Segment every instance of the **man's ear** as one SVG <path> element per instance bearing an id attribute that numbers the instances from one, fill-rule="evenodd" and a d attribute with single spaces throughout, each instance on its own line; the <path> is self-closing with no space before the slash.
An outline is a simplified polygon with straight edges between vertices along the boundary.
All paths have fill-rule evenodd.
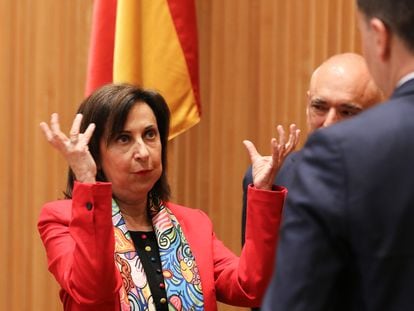
<path id="1" fill-rule="evenodd" d="M 391 50 L 391 33 L 386 24 L 381 20 L 377 18 L 372 18 L 369 22 L 372 31 L 374 35 L 374 40 L 375 50 L 378 57 L 383 61 L 389 59 Z"/>

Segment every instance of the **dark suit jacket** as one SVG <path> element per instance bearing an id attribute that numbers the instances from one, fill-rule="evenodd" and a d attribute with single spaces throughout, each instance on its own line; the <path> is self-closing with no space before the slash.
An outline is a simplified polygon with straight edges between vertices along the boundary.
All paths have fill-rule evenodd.
<path id="1" fill-rule="evenodd" d="M 394 311 L 414 310 L 414 79 L 399 87 L 388 102 L 373 108 L 349 120 L 318 131 L 310 137 L 303 151 L 303 159 L 296 165 L 294 181 L 295 187 L 290 188 L 286 204 L 278 248 L 275 273 L 263 304 L 263 311 L 359 310 L 368 311 L 381 310 Z"/>

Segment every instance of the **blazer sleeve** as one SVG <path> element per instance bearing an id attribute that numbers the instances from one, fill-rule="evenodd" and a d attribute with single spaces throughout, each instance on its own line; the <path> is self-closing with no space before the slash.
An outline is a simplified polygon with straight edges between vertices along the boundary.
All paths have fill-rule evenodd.
<path id="1" fill-rule="evenodd" d="M 345 209 L 346 201 L 346 189 L 343 154 L 340 149 L 338 140 L 321 132 L 311 136 L 303 152 L 302 161 L 296 166 L 295 177 L 295 187 L 290 188 L 283 216 L 283 222 L 275 265 L 277 265 L 261 309 L 265 311 L 290 310 L 303 311 L 322 310 L 331 310 L 332 302 L 338 293 L 335 289 L 339 285 L 334 282 L 344 270 L 347 251 L 345 236 L 347 230 Z"/>
<path id="2" fill-rule="evenodd" d="M 72 201 L 64 200 L 48 203 L 42 209 L 38 225 L 40 235 L 46 250 L 49 269 L 65 292 L 79 304 L 84 304 L 88 305 L 119 301 L 118 292 L 121 285 L 121 279 L 114 262 L 114 236 L 111 215 L 111 183 L 84 184 L 75 182 Z"/>
<path id="3" fill-rule="evenodd" d="M 248 191 L 248 202 L 246 230 L 246 241 L 239 258 L 223 245 L 223 243 L 214 236 L 213 238 L 214 268 L 215 286 L 218 300 L 232 305 L 250 307 L 259 306 L 272 273 L 276 245 L 281 217 L 281 213 L 287 190 L 281 187 L 275 187 L 274 191 L 256 190 L 253 186 L 249 186 Z"/>

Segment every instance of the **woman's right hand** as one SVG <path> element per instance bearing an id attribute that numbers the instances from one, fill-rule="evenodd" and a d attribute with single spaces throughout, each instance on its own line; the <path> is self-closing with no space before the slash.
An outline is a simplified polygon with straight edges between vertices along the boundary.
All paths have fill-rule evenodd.
<path id="1" fill-rule="evenodd" d="M 95 183 L 97 170 L 96 164 L 90 152 L 89 151 L 88 144 L 95 128 L 95 124 L 91 123 L 87 128 L 83 134 L 79 132 L 82 119 L 82 114 L 77 114 L 74 119 L 68 138 L 60 129 L 58 114 L 56 113 L 51 114 L 50 126 L 45 122 L 40 122 L 40 127 L 49 143 L 63 155 L 73 172 L 77 181 L 85 183 Z"/>

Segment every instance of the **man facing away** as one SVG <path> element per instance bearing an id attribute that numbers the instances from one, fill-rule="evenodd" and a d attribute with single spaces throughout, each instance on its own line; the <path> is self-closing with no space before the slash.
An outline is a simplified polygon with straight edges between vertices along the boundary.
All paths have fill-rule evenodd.
<path id="1" fill-rule="evenodd" d="M 414 304 L 414 79 L 414 0 L 357 0 L 359 25 L 363 44 L 363 51 L 373 78 L 389 100 L 349 120 L 316 132 L 311 136 L 302 152 L 302 158 L 295 167 L 293 179 L 295 186 L 290 189 L 285 208 L 273 278 L 267 292 L 263 305 L 264 311 L 300 311 L 349 310 L 368 311 L 379 310 L 396 311 L 413 310 Z"/>
<path id="2" fill-rule="evenodd" d="M 313 73 L 310 80 L 309 90 L 307 92 L 307 102 L 306 111 L 308 130 L 310 134 L 317 129 L 322 127 L 326 127 L 339 121 L 353 116 L 379 102 L 382 100 L 382 94 L 374 82 L 369 72 L 365 61 L 363 57 L 354 53 L 344 53 L 332 56 L 320 65 Z M 289 189 L 293 186 L 292 181 L 292 174 L 295 163 L 297 163 L 301 156 L 301 152 L 297 152 L 289 155 L 276 178 L 275 183 L 285 186 Z M 243 181 L 243 201 L 242 224 L 242 243 L 244 244 L 245 225 L 247 204 L 246 206 L 247 187 L 252 181 L 252 172 L 250 166 L 245 174 Z"/>

